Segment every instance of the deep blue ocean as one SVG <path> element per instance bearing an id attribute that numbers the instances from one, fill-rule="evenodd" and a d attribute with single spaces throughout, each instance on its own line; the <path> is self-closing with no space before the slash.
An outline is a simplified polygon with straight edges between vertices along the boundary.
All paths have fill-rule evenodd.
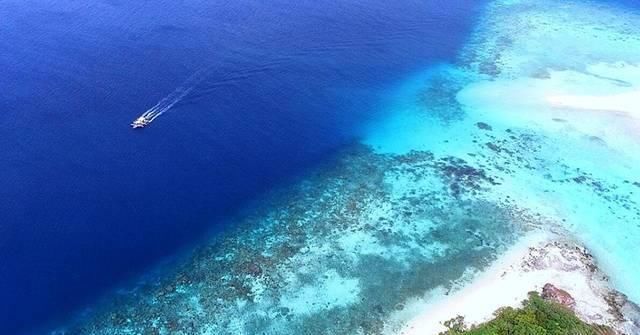
<path id="1" fill-rule="evenodd" d="M 316 0 L 228 1 L 224 0 L 150 1 L 104 0 L 3 0 L 0 4 L 0 334 L 16 334 L 69 316 L 119 284 L 138 275 L 161 260 L 194 243 L 205 233 L 224 230 L 225 217 L 272 187 L 298 175 L 357 138 L 360 124 L 376 115 L 377 106 L 390 84 L 432 63 L 451 60 L 467 37 L 480 8 L 480 0 L 320 1 Z M 202 68 L 207 74 L 186 97 L 144 130 L 132 130 L 128 124 Z"/>

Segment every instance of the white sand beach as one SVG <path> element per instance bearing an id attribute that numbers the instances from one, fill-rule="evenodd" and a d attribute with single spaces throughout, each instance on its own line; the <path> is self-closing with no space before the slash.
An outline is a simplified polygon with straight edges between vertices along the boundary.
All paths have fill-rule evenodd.
<path id="1" fill-rule="evenodd" d="M 422 306 L 421 312 L 406 325 L 398 334 L 409 335 L 421 335 L 436 334 L 447 329 L 442 323 L 459 315 L 463 316 L 467 326 L 492 320 L 495 311 L 502 307 L 518 307 L 530 291 L 540 292 L 545 284 L 550 283 L 560 289 L 567 291 L 575 300 L 575 312 L 583 320 L 587 322 L 608 325 L 623 333 L 635 333 L 640 329 L 621 315 L 625 313 L 633 314 L 636 308 L 626 301 L 625 297 L 610 288 L 606 276 L 599 271 L 594 260 L 587 250 L 571 241 L 556 235 L 537 232 L 525 237 L 501 257 L 489 268 L 478 276 L 467 285 L 452 294 Z M 414 306 L 408 306 L 406 310 L 417 310 L 422 302 L 416 301 Z"/>
<path id="2" fill-rule="evenodd" d="M 634 118 L 640 118 L 640 105 L 638 105 L 638 101 L 640 101 L 640 90 L 630 92 L 611 95 L 597 96 L 583 95 L 585 96 L 575 95 L 564 95 L 550 96 L 547 100 L 551 106 L 578 109 L 607 111 L 614 112 L 625 113 Z"/>
<path id="3" fill-rule="evenodd" d="M 547 101 L 551 107 L 567 110 L 573 110 L 581 114 L 576 117 L 596 118 L 601 119 L 603 124 L 617 125 L 618 130 L 617 136 L 627 135 L 625 136 L 631 140 L 640 141 L 640 105 L 637 104 L 640 99 L 640 89 L 628 92 L 608 95 L 554 95 L 547 97 Z M 581 115 L 586 113 L 590 114 Z"/>

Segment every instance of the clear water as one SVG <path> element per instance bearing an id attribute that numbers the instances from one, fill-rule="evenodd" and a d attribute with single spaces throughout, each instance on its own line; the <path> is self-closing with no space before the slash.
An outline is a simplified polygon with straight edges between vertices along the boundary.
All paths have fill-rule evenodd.
<path id="1" fill-rule="evenodd" d="M 632 271 L 640 254 L 640 181 L 637 168 L 640 158 L 640 117 L 636 109 L 587 109 L 553 104 L 558 97 L 612 96 L 640 91 L 640 65 L 636 60 L 640 46 L 640 10 L 631 2 L 496 0 L 481 4 L 469 2 L 329 5 L 320 4 L 262 8 L 227 12 L 231 25 L 243 15 L 274 15 L 262 25 L 246 27 L 248 39 L 263 46 L 265 35 L 275 39 L 273 63 L 247 70 L 265 49 L 240 46 L 228 56 L 245 69 L 235 74 L 221 71 L 205 84 L 141 134 L 132 151 L 143 165 L 155 152 L 154 170 L 140 172 L 141 188 L 155 197 L 139 206 L 180 212 L 179 220 L 161 211 L 148 218 L 130 217 L 119 226 L 91 231 L 92 244 L 106 236 L 124 247 L 128 241 L 151 244 L 195 236 L 207 229 L 213 231 L 173 263 L 110 294 L 71 322 L 61 323 L 59 330 L 71 334 L 392 334 L 417 312 L 410 307 L 446 295 L 475 276 L 517 240 L 532 230 L 551 229 L 568 233 L 588 246 L 616 287 L 638 303 L 640 276 Z M 166 246 L 148 259 L 122 247 L 120 258 L 109 252 L 111 262 L 121 267 L 126 256 L 147 260 L 168 252 Z M 236 114 L 205 106 L 225 100 Z M 222 151 L 215 154 L 188 145 L 204 143 Z M 173 89 L 169 87 L 137 111 L 146 109 Z M 243 195 L 231 207 L 230 189 Z M 210 226 L 217 214 L 224 232 Z M 176 132 L 197 142 L 174 141 Z M 241 208 L 225 216 L 219 208 Z M 204 65 L 200 62 L 184 72 L 192 73 Z M 326 25 L 308 25 L 307 21 L 319 19 Z M 254 186 L 267 175 L 272 182 Z M 241 94 L 258 95 L 258 103 Z M 194 188 L 179 187 L 191 180 Z M 184 169 L 195 176 L 185 180 Z M 99 268 L 112 277 L 113 269 Z M 203 123 L 203 109 L 211 113 Z"/>
<path id="2" fill-rule="evenodd" d="M 504 182 L 493 189 L 497 197 L 509 196 L 518 205 L 553 217 L 587 245 L 598 257 L 602 267 L 609 272 L 615 285 L 635 301 L 640 300 L 639 277 L 631 271 L 640 254 L 637 242 L 640 235 L 640 199 L 638 187 L 638 165 L 640 157 L 639 116 L 637 106 L 625 111 L 615 104 L 610 110 L 568 108 L 550 103 L 556 96 L 612 96 L 637 92 L 639 87 L 637 55 L 640 47 L 639 13 L 633 5 L 585 1 L 569 1 L 558 7 L 546 2 L 514 1 L 495 1 L 489 6 L 457 62 L 433 68 L 409 78 L 399 88 L 388 118 L 372 125 L 367 142 L 381 152 L 402 153 L 414 150 L 427 150 L 465 157 L 478 166 L 484 166 Z M 479 123 L 490 125 L 491 130 L 479 129 Z M 426 103 L 415 104 L 417 95 Z M 432 99 L 424 98 L 424 94 L 438 96 Z M 447 124 L 443 126 L 442 115 L 446 116 Z M 447 92 L 450 87 L 457 88 L 453 93 Z M 442 95 L 456 97 L 443 100 Z"/>
<path id="3" fill-rule="evenodd" d="M 144 272 L 147 267 L 200 239 L 205 231 L 222 231 L 235 223 L 225 218 L 250 200 L 318 164 L 357 138 L 361 122 L 370 118 L 386 86 L 421 67 L 453 57 L 471 29 L 479 4 L 466 0 L 429 4 L 418 1 L 352 1 L 341 3 L 322 1 L 129 1 L 111 0 L 79 1 L 0 1 L 0 69 L 0 176 L 0 333 L 9 334 L 64 316 L 90 302 L 113 287 Z M 187 95 L 145 130 L 133 132 L 128 123 L 166 97 L 196 72 L 206 68 L 207 75 Z"/>

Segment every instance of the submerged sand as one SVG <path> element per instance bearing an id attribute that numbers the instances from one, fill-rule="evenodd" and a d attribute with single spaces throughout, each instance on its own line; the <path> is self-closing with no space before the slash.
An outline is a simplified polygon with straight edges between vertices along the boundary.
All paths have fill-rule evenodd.
<path id="1" fill-rule="evenodd" d="M 573 95 L 565 95 L 551 96 L 547 99 L 551 105 L 555 107 L 568 108 L 574 109 L 604 111 L 625 114 L 630 117 L 636 119 L 640 118 L 640 107 L 637 102 L 640 101 L 640 91 L 634 91 L 630 92 L 604 96 L 585 95 L 583 96 Z"/>

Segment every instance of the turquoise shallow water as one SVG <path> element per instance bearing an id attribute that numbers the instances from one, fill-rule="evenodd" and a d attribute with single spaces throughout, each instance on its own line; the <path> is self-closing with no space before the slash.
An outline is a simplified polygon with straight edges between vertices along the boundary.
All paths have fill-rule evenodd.
<path id="1" fill-rule="evenodd" d="M 389 318 L 413 299 L 428 299 L 428 292 L 447 294 L 477 274 L 526 233 L 535 230 L 562 230 L 582 241 L 593 253 L 616 287 L 636 302 L 640 301 L 640 274 L 632 270 L 640 256 L 640 180 L 637 167 L 640 162 L 640 120 L 634 108 L 582 108 L 554 102 L 564 96 L 608 96 L 639 91 L 640 16 L 634 8 L 589 1 L 566 1 L 559 5 L 553 1 L 497 0 L 488 5 L 476 29 L 455 62 L 433 66 L 399 82 L 383 100 L 379 119 L 362 128 L 362 140 L 336 154 L 333 159 L 286 187 L 276 190 L 234 218 L 237 228 L 197 248 L 160 281 L 148 281 L 113 298 L 68 328 L 70 334 L 373 334 L 394 333 L 403 321 Z"/>
<path id="2" fill-rule="evenodd" d="M 486 200 L 481 195 L 497 181 L 482 170 L 471 167 L 463 160 L 451 156 L 437 157 L 427 152 L 413 152 L 401 155 L 377 154 L 366 146 L 356 144 L 296 184 L 271 194 L 270 199 L 236 218 L 239 228 L 199 248 L 170 276 L 159 282 L 149 282 L 132 291 L 123 292 L 120 300 L 113 301 L 96 317 L 71 329 L 69 333 L 116 334 L 134 332 L 229 334 L 342 334 L 360 331 L 370 334 L 382 332 L 387 326 L 384 316 L 402 309 L 405 302 L 434 289 L 451 290 L 456 280 L 472 271 L 486 266 L 521 234 L 539 224 L 541 216 L 508 203 Z"/>
<path id="3" fill-rule="evenodd" d="M 637 59 L 640 37 L 637 27 L 640 17 L 633 8 L 586 1 L 570 1 L 558 6 L 543 2 L 515 1 L 497 1 L 487 7 L 485 18 L 478 26 L 458 64 L 443 65 L 416 75 L 401 86 L 388 118 L 372 126 L 366 141 L 382 152 L 402 153 L 412 150 L 429 150 L 468 157 L 476 165 L 484 165 L 503 178 L 504 183 L 495 189 L 495 194 L 508 195 L 521 206 L 541 212 L 555 218 L 593 250 L 605 269 L 609 270 L 616 285 L 636 301 L 640 300 L 639 277 L 631 271 L 640 254 L 637 242 L 640 237 L 640 202 L 637 167 L 640 157 L 640 141 L 637 109 L 621 109 L 625 104 L 613 104 L 612 110 L 582 109 L 554 105 L 553 100 L 560 96 L 607 96 L 637 92 L 639 75 Z M 433 111 L 449 110 L 447 124 L 433 118 Z M 490 135 L 477 136 L 478 121 L 491 126 Z M 435 94 L 423 87 L 445 88 Z M 438 95 L 438 99 L 423 99 L 425 93 Z M 453 99 L 448 87 L 456 87 Z M 415 104 L 416 96 L 427 103 Z"/>

